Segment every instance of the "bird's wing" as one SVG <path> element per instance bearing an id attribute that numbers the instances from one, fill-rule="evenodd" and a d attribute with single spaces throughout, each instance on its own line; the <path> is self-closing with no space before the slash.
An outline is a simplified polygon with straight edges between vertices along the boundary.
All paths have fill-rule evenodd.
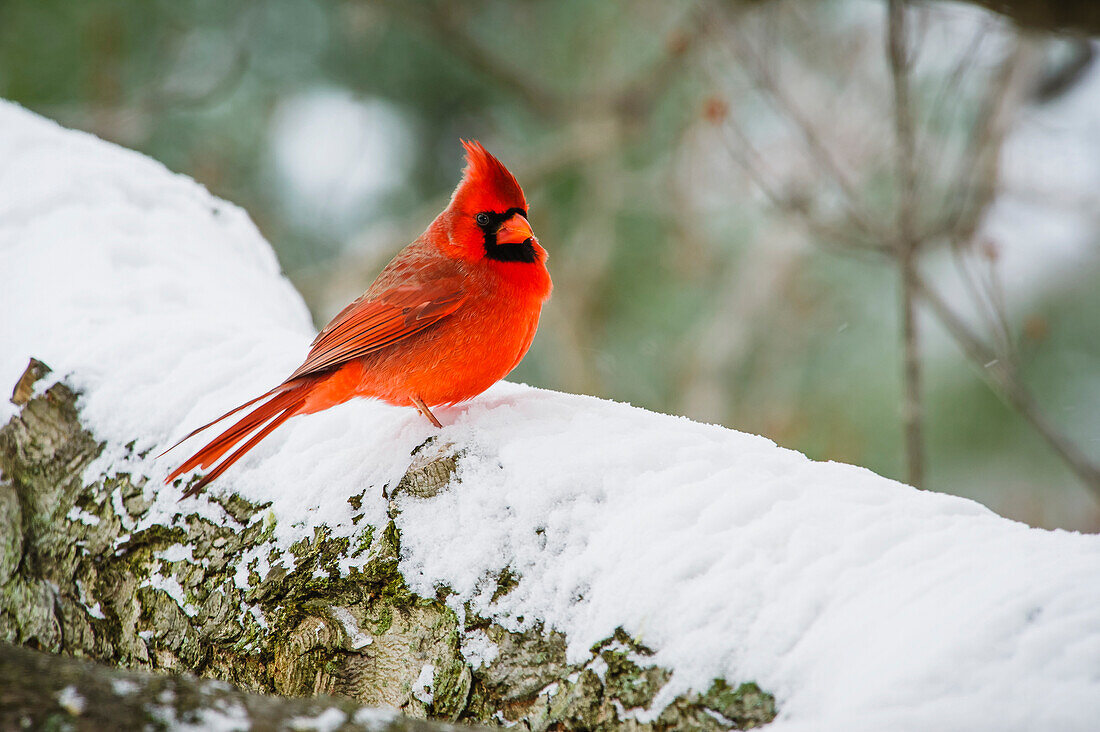
<path id="1" fill-rule="evenodd" d="M 365 295 L 352 303 L 341 312 L 318 334 L 304 363 L 287 380 L 322 371 L 387 347 L 422 331 L 450 315 L 460 308 L 466 298 L 454 281 L 395 287 L 376 295 Z"/>

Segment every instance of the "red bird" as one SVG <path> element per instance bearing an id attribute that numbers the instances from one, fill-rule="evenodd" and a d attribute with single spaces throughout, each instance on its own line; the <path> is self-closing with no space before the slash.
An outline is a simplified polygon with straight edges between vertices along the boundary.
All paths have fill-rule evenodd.
<path id="1" fill-rule="evenodd" d="M 546 265 L 547 254 L 537 241 L 528 222 L 526 198 L 513 175 L 477 142 L 464 142 L 467 166 L 448 206 L 418 239 L 397 254 L 362 296 L 346 307 L 316 337 L 304 362 L 282 384 L 190 433 L 183 441 L 258 402 L 262 402 L 168 475 L 166 483 L 197 467 L 206 468 L 223 459 L 184 493 L 184 498 L 196 494 L 285 421 L 293 416 L 317 412 L 357 397 L 373 397 L 395 405 L 414 406 L 437 427 L 442 427 L 429 407 L 458 403 L 476 396 L 512 371 L 526 354 L 535 334 L 543 304 L 551 294 L 552 284 Z"/>

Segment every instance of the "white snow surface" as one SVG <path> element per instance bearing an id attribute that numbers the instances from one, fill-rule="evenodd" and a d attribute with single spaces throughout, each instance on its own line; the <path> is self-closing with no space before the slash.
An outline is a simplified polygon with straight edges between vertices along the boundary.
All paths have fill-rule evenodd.
<path id="1" fill-rule="evenodd" d="M 412 693 L 413 697 L 425 704 L 432 704 L 434 697 L 435 666 L 431 664 L 424 664 L 417 679 L 413 684 L 413 688 Z"/>
<path id="2" fill-rule="evenodd" d="M 330 708 L 313 717 L 306 716 L 296 717 L 288 721 L 287 727 L 296 732 L 335 732 L 348 721 L 348 715 L 338 708 Z"/>
<path id="3" fill-rule="evenodd" d="M 68 685 L 56 694 L 59 706 L 73 716 L 78 716 L 83 713 L 86 706 L 86 701 L 74 685 Z"/>
<path id="4" fill-rule="evenodd" d="M 589 646 L 621 627 L 657 652 L 654 661 L 675 671 L 650 715 L 679 692 L 708 689 L 713 678 L 756 682 L 777 695 L 781 712 L 775 729 L 1094 729 L 1100 710 L 1100 537 L 1027 528 L 965 499 L 921 492 L 850 465 L 814 462 L 763 438 L 588 397 L 502 383 L 466 405 L 440 411 L 443 439 L 466 450 L 456 484 L 434 499 L 401 498 L 402 568 L 415 590 L 432 596 L 438 583 L 456 590 L 449 600 L 461 614 L 463 601 L 511 628 L 541 620 L 568 635 L 571 660 L 587 660 Z M 42 359 L 82 390 L 83 419 L 109 447 L 97 466 L 146 473 L 158 520 L 170 524 L 180 509 L 232 521 L 204 496 L 176 505 L 180 489 L 158 483 L 195 442 L 159 461 L 151 456 L 199 424 L 276 384 L 299 363 L 314 332 L 302 300 L 280 273 L 272 251 L 243 212 L 149 160 L 0 102 L 0 385 L 13 385 L 31 355 Z M 276 541 L 285 546 L 323 522 L 337 535 L 355 535 L 348 497 L 363 492 L 365 523 L 385 524 L 387 506 L 380 489 L 402 476 L 411 449 L 436 432 L 415 411 L 362 400 L 285 424 L 209 489 L 272 502 Z M 491 604 L 495 575 L 507 566 L 521 578 L 515 589 Z M 123 446 L 135 439 L 148 458 L 128 458 Z M 482 662 L 494 655 L 473 638 Z M 15 413 L 5 399 L 0 420 Z"/>

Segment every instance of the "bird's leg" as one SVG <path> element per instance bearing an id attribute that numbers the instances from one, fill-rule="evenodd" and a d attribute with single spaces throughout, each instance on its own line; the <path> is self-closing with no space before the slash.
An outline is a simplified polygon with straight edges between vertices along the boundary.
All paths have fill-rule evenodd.
<path id="1" fill-rule="evenodd" d="M 428 407 L 418 396 L 414 395 L 410 398 L 420 413 L 432 422 L 435 427 L 442 428 L 441 424 Z"/>

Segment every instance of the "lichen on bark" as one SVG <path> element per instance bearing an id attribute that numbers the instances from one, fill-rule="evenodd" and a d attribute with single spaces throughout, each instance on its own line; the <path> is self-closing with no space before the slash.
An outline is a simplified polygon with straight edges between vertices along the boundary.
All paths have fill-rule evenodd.
<path id="1" fill-rule="evenodd" d="M 53 652 L 93 658 L 118 667 L 189 672 L 233 683 L 245 690 L 289 696 L 339 695 L 367 705 L 394 707 L 413 717 L 493 723 L 521 723 L 530 729 L 722 729 L 763 725 L 775 715 L 774 699 L 751 683 L 732 688 L 719 678 L 706 693 L 679 696 L 654 719 L 643 714 L 672 674 L 649 661 L 651 653 L 621 630 L 594 648 L 585 663 L 567 663 L 565 636 L 547 628 L 515 634 L 469 612 L 462 623 L 446 603 L 446 587 L 433 598 L 411 593 L 399 569 L 398 495 L 422 501 L 449 487 L 462 455 L 453 446 L 429 441 L 412 452 L 408 470 L 390 493 L 390 519 L 384 527 L 357 523 L 357 533 L 349 539 L 322 525 L 283 552 L 272 539 L 275 518 L 268 505 L 251 503 L 237 496 L 212 497 L 222 513 L 219 521 L 183 512 L 166 525 L 147 520 L 151 506 L 143 477 L 124 474 L 84 475 L 105 447 L 79 422 L 78 395 L 61 381 L 37 394 L 35 383 L 46 371 L 34 362 L 16 390 L 22 408 L 0 433 L 0 640 Z M 496 658 L 484 664 L 469 663 L 462 653 L 463 636 L 483 632 L 496 647 Z M 497 598 L 506 594 L 521 578 L 505 566 L 497 578 Z M 380 488 L 370 487 L 347 500 L 357 511 L 366 493 Z"/>

